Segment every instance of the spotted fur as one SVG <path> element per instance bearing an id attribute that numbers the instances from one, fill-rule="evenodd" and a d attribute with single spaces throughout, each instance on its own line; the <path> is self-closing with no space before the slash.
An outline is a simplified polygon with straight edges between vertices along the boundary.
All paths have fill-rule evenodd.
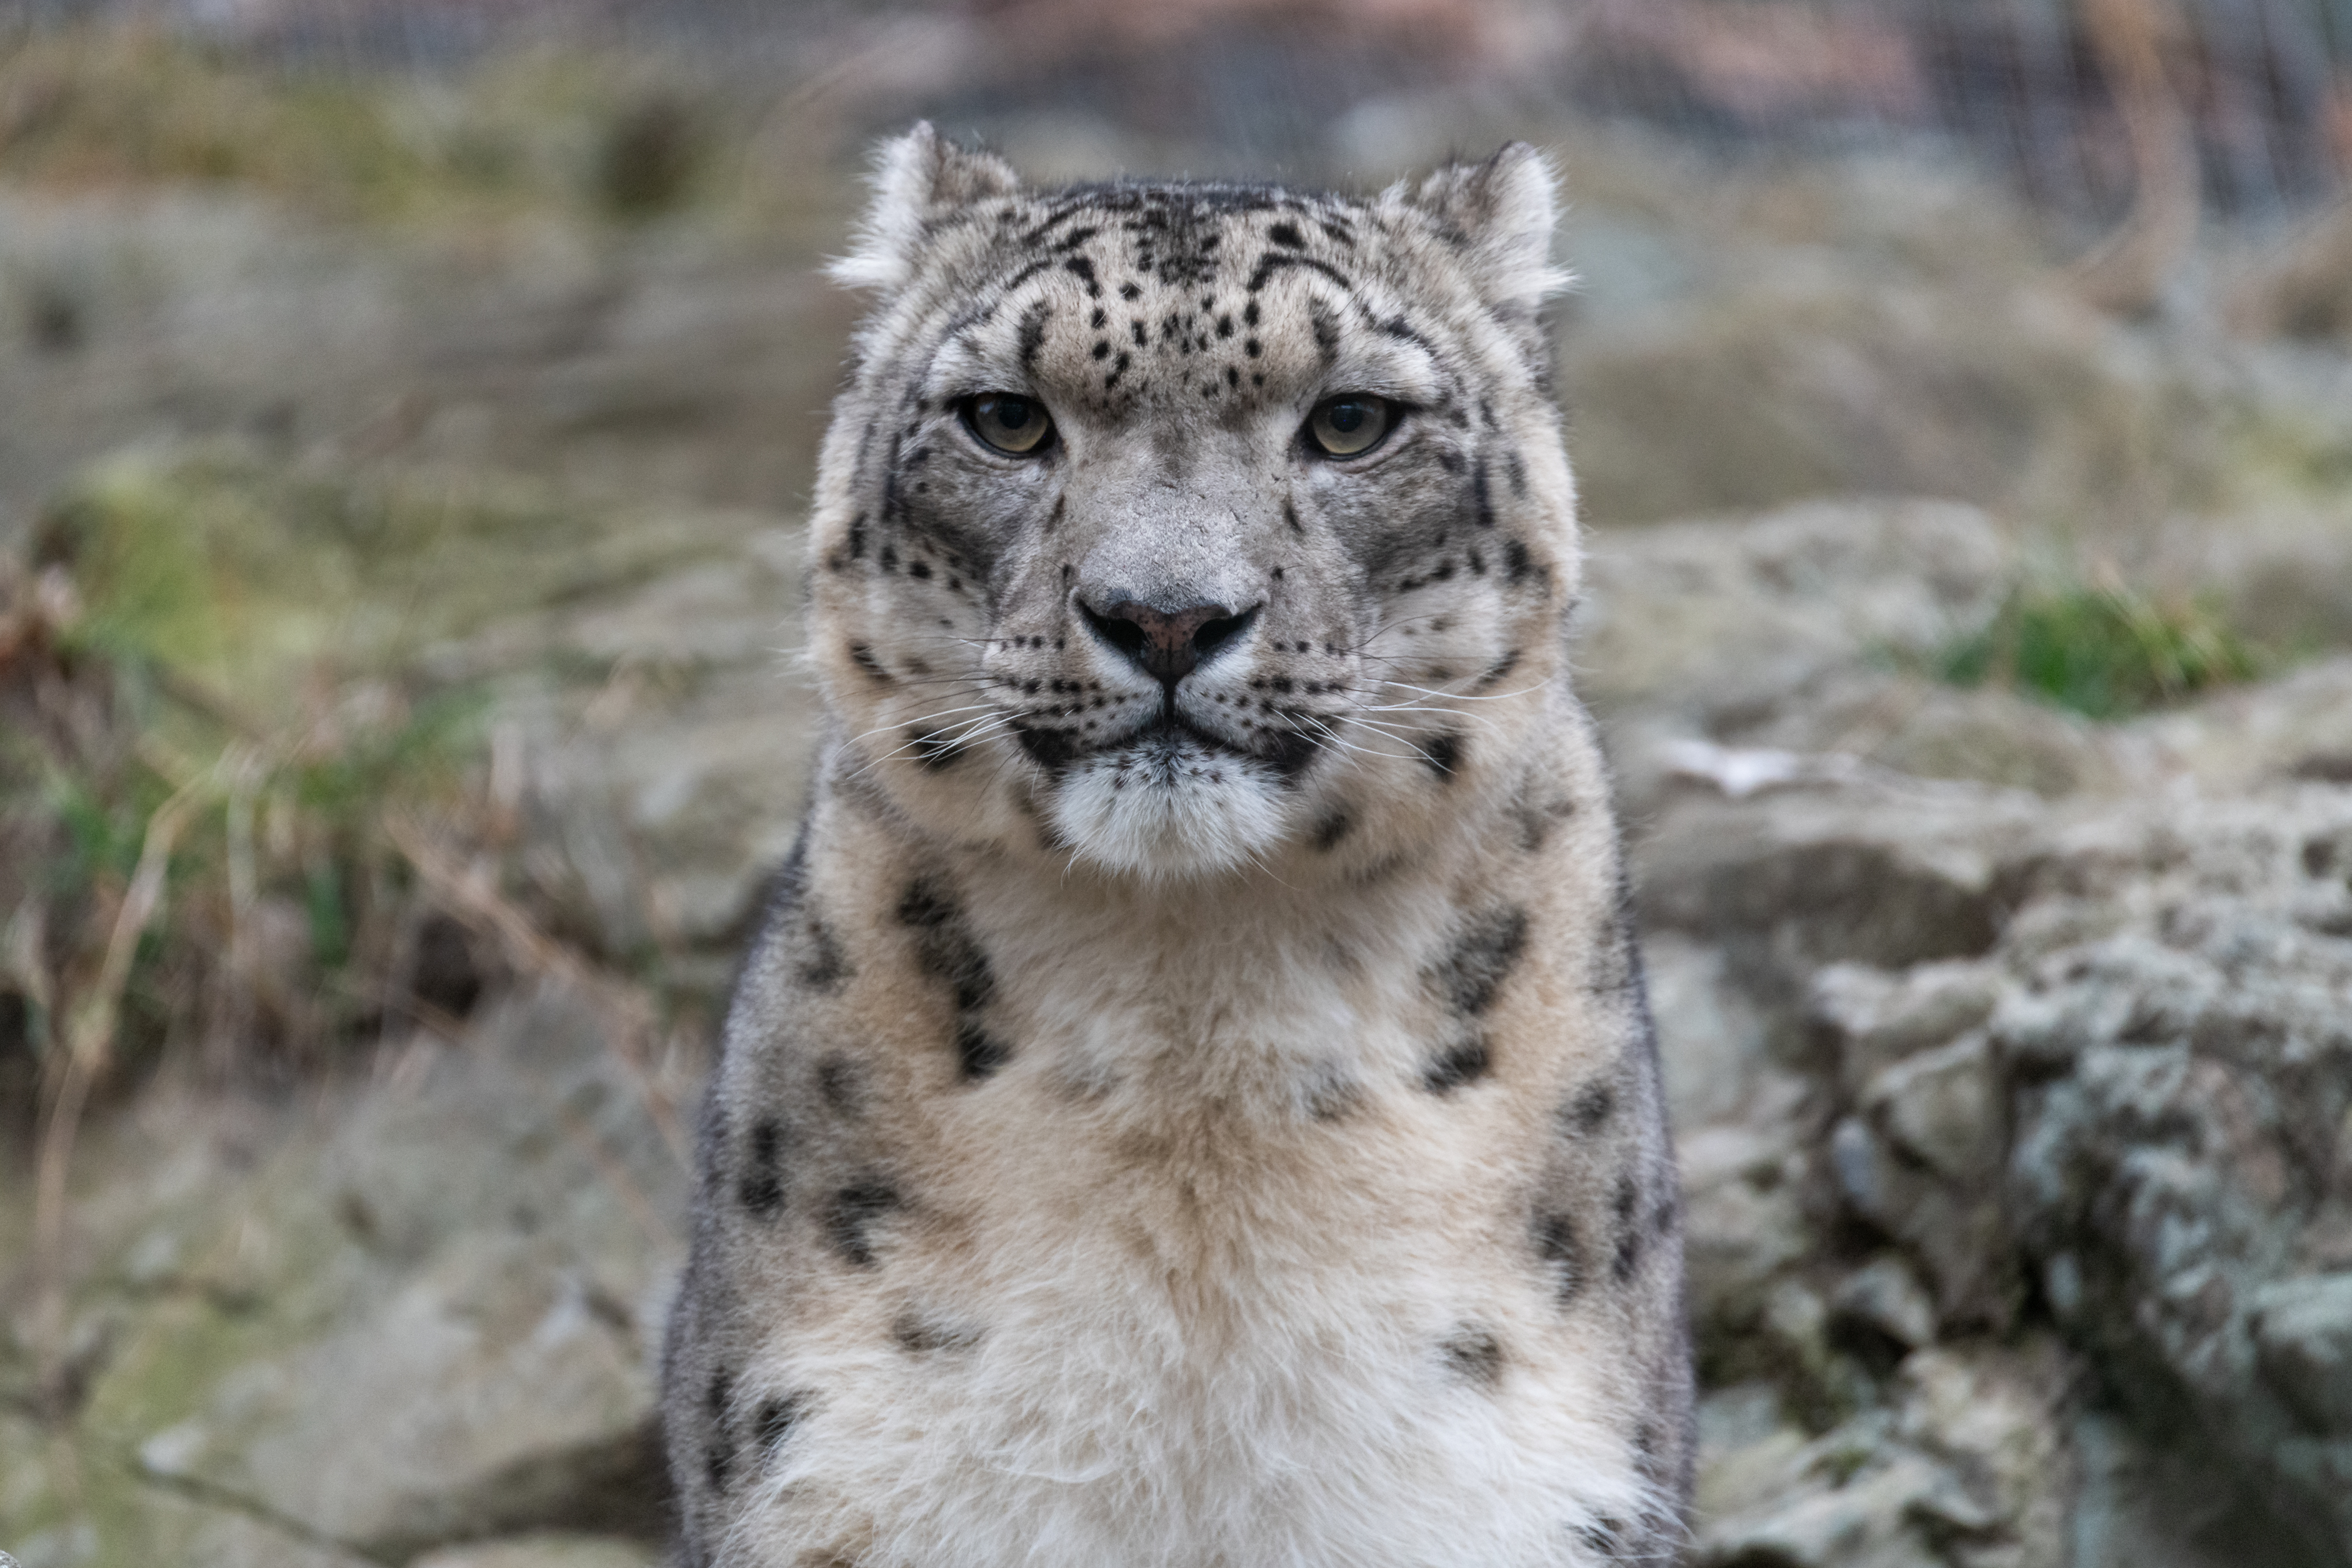
<path id="1" fill-rule="evenodd" d="M 824 450 L 813 528 L 813 652 L 833 718 L 803 839 L 739 983 L 701 1131 L 700 1203 L 664 1375 L 687 1564 L 881 1568 L 1528 1568 L 1672 1560 L 1680 1547 L 1692 1447 L 1675 1177 L 1604 776 L 1589 721 L 1567 689 L 1561 626 L 1579 584 L 1573 497 L 1537 310 L 1552 289 L 1550 174 L 1525 146 L 1361 198 L 1243 185 L 1129 184 L 1041 190 L 919 128 L 887 150 L 873 214 L 837 277 L 877 295 Z M 1164 680 L 1115 637 L 1117 604 L 1223 611 L 1191 672 Z M 1342 462 L 1303 444 L 1308 411 L 1338 394 L 1377 395 L 1403 412 L 1385 442 Z M 1044 457 L 1011 458 L 977 438 L 968 400 L 995 391 L 1042 401 L 1058 433 Z"/>

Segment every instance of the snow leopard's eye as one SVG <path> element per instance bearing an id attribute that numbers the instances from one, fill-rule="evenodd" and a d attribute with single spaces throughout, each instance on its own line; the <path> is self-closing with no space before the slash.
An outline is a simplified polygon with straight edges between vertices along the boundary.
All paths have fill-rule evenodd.
<path id="1" fill-rule="evenodd" d="M 987 393 L 967 399 L 962 409 L 968 427 L 987 446 L 1009 455 L 1027 456 L 1041 453 L 1050 442 L 1055 428 L 1043 405 L 1034 399 L 1013 394 Z"/>
<path id="2" fill-rule="evenodd" d="M 1393 424 L 1393 411 L 1387 400 L 1366 394 L 1349 394 L 1327 399 L 1312 411 L 1304 432 L 1310 447 L 1329 457 L 1345 458 L 1360 455 L 1378 445 Z"/>

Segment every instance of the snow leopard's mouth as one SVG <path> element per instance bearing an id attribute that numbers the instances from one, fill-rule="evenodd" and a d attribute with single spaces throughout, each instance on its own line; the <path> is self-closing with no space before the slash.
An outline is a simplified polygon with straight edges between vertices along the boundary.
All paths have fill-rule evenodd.
<path id="1" fill-rule="evenodd" d="M 1304 768 L 1318 748 L 1318 741 L 1309 733 L 1292 731 L 1280 735 L 1276 746 L 1263 748 L 1244 745 L 1213 732 L 1187 720 L 1171 705 L 1121 738 L 1097 749 L 1105 752 L 1139 753 L 1140 760 L 1172 764 L 1182 759 L 1188 751 L 1206 752 L 1211 758 L 1254 761 L 1272 767 L 1286 780 Z"/>
<path id="2" fill-rule="evenodd" d="M 1187 720 L 1172 703 L 1120 734 L 1087 746 L 1073 745 L 1066 731 L 1017 730 L 1020 741 L 1033 758 L 1056 773 L 1085 761 L 1115 757 L 1122 772 L 1140 764 L 1172 779 L 1181 767 L 1218 761 L 1253 762 L 1271 767 L 1286 783 L 1311 763 L 1321 743 L 1310 731 L 1292 731 L 1271 737 L 1275 744 L 1253 746 L 1237 743 Z"/>

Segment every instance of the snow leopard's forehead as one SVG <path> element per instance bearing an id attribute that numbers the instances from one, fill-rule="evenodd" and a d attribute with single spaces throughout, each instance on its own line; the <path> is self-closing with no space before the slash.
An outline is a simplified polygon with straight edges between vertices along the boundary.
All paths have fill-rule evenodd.
<path id="1" fill-rule="evenodd" d="M 920 250 L 903 290 L 869 335 L 869 351 L 913 395 L 949 396 L 1012 384 L 1048 395 L 1059 417 L 1189 426 L 1241 419 L 1251 410 L 1346 387 L 1457 414 L 1470 402 L 1469 382 L 1539 381 L 1540 365 L 1480 301 L 1461 235 L 1418 208 L 1271 186 L 1129 183 L 1014 195 L 975 205 Z"/>

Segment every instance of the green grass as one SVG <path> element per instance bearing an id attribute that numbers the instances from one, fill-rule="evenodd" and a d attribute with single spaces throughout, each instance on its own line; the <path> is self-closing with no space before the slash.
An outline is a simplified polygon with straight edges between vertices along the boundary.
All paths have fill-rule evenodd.
<path id="1" fill-rule="evenodd" d="M 2158 598 L 2116 583 L 2028 584 L 2013 592 L 1985 627 L 1945 648 L 1937 662 L 1940 677 L 1958 685 L 1998 684 L 2097 720 L 2120 719 L 2179 701 L 2212 687 L 2252 679 L 2263 671 L 2263 658 L 2209 606 L 2192 601 Z"/>

